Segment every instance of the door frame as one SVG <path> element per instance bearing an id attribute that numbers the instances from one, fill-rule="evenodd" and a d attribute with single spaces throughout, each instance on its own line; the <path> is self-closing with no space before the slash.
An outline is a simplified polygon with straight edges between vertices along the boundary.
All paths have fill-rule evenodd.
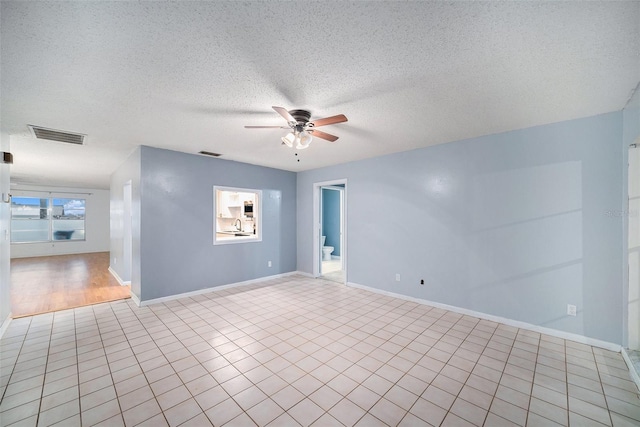
<path id="1" fill-rule="evenodd" d="M 322 206 L 321 199 L 321 187 L 330 187 L 340 185 L 344 185 L 341 200 L 341 228 L 342 232 L 341 239 L 341 261 L 344 273 L 344 283 L 347 284 L 347 267 L 348 241 L 347 236 L 348 232 L 347 211 L 348 207 L 347 198 L 347 178 L 328 181 L 318 182 L 313 184 L 313 237 L 312 241 L 313 249 L 313 278 L 319 278 L 321 274 L 322 253 L 321 248 L 322 216 L 321 210 Z"/>
<path id="2" fill-rule="evenodd" d="M 344 201 L 345 187 L 342 187 L 333 185 L 331 186 L 320 186 L 321 195 L 321 199 L 319 213 L 320 211 L 320 220 L 319 218 L 320 226 L 320 237 L 324 231 L 322 228 L 322 224 L 324 221 L 324 209 L 322 199 L 322 190 L 339 191 L 339 217 L 340 251 L 341 269 L 344 270 L 345 266 L 344 259 L 342 256 L 344 241 Z M 320 275 L 323 275 L 320 269 Z M 320 265 L 322 264 L 320 261 Z"/>

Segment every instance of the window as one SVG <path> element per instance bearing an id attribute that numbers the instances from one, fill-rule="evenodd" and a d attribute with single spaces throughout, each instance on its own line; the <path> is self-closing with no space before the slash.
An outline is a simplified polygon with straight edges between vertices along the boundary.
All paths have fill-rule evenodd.
<path id="1" fill-rule="evenodd" d="M 261 241 L 261 204 L 262 192 L 259 190 L 236 188 L 222 187 L 214 186 L 214 211 L 215 215 L 214 224 L 214 244 L 240 243 Z"/>
<path id="2" fill-rule="evenodd" d="M 85 240 L 85 199 L 47 198 L 23 197 L 13 197 L 11 205 L 11 243 L 18 243 L 47 242 L 53 241 Z"/>

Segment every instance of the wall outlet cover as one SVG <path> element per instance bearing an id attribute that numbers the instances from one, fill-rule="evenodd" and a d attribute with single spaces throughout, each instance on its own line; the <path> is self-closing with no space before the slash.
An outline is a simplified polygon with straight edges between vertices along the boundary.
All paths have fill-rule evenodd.
<path id="1" fill-rule="evenodd" d="M 398 273 L 397 274 L 396 272 L 395 279 L 398 283 L 400 280 L 400 274 Z"/>
<path id="2" fill-rule="evenodd" d="M 572 316 L 576 316 L 577 314 L 577 307 L 574 305 L 568 304 L 567 307 L 567 315 Z"/>

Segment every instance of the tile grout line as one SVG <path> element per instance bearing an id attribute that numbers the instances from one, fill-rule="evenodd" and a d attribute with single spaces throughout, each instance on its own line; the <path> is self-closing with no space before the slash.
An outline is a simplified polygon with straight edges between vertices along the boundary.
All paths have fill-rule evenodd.
<path id="1" fill-rule="evenodd" d="M 364 417 L 375 417 L 371 411 L 383 398 L 395 405 L 386 395 L 396 386 L 410 394 L 423 386 L 418 384 L 410 390 L 399 384 L 404 376 L 413 376 L 408 372 L 418 365 L 426 369 L 434 369 L 437 365 L 428 368 L 418 363 L 434 348 L 444 353 L 434 353 L 442 368 L 435 373 L 434 380 L 442 374 L 442 380 L 460 381 L 456 377 L 462 378 L 462 373 L 447 367 L 465 371 L 466 378 L 453 398 L 452 403 L 444 414 L 444 419 L 452 413 L 451 409 L 458 398 L 473 406 L 479 406 L 461 397 L 462 391 L 478 366 L 497 371 L 495 362 L 503 363 L 499 373 L 499 378 L 484 417 L 485 425 L 489 416 L 502 417 L 490 411 L 496 398 L 504 400 L 506 395 L 498 397 L 498 388 L 505 387 L 504 391 L 520 389 L 520 383 L 511 382 L 507 385 L 499 383 L 508 374 L 524 381 L 530 375 L 529 366 L 533 361 L 533 375 L 528 395 L 528 404 L 526 408 L 510 401 L 519 402 L 525 399 L 510 399 L 506 402 L 527 411 L 525 421 L 532 416 L 531 409 L 536 376 L 540 375 L 544 383 L 538 386 L 543 390 L 552 392 L 563 387 L 566 394 L 566 410 L 543 398 L 543 403 L 562 409 L 567 418 L 571 411 L 569 407 L 570 365 L 587 369 L 588 353 L 594 358 L 595 372 L 611 422 L 613 417 L 602 379 L 605 372 L 611 372 L 612 378 L 617 379 L 622 373 L 613 369 L 607 371 L 607 367 L 616 368 L 617 359 L 607 353 L 600 353 L 592 346 L 567 346 L 567 340 L 561 339 L 562 346 L 559 350 L 557 341 L 544 339 L 547 335 L 535 332 L 522 334 L 523 330 L 496 322 L 487 321 L 466 315 L 417 303 L 411 305 L 394 301 L 393 297 L 366 298 L 368 293 L 337 291 L 333 289 L 316 290 L 306 282 L 298 290 L 293 286 L 301 283 L 290 283 L 274 282 L 270 285 L 252 287 L 241 292 L 220 291 L 200 297 L 181 299 L 169 304 L 162 303 L 158 309 L 150 308 L 141 312 L 128 303 L 119 301 L 110 303 L 103 309 L 91 307 L 93 323 L 87 329 L 95 327 L 98 332 L 113 386 L 115 390 L 114 376 L 119 371 L 113 371 L 105 350 L 105 340 L 113 345 L 126 342 L 134 358 L 118 366 L 135 361 L 137 367 L 141 368 L 141 359 L 148 350 L 160 353 L 147 361 L 162 356 L 169 366 L 188 358 L 194 358 L 197 366 L 206 366 L 199 360 L 208 356 L 197 357 L 207 351 L 196 338 L 208 344 L 216 358 L 221 357 L 227 365 L 233 367 L 255 388 L 258 383 L 248 379 L 247 372 L 260 366 L 268 370 L 271 376 L 283 379 L 288 386 L 293 386 L 294 380 L 284 380 L 281 370 L 273 372 L 257 359 L 253 362 L 246 358 L 255 358 L 255 354 L 251 349 L 243 350 L 248 345 L 259 344 L 265 339 L 277 340 L 278 350 L 274 350 L 275 357 L 288 361 L 288 367 L 298 367 L 306 376 L 313 372 L 298 366 L 298 354 L 294 353 L 286 357 L 287 353 L 294 350 L 301 351 L 305 356 L 313 359 L 323 366 L 328 366 L 336 370 L 338 374 L 329 381 L 321 380 L 319 384 L 337 392 L 340 402 L 344 399 L 350 401 L 348 394 L 333 388 L 329 383 L 341 375 L 352 380 L 356 388 L 361 386 L 369 390 L 364 381 L 385 367 L 397 369 L 401 372 L 390 371 L 383 378 L 400 378 L 388 382 L 389 386 L 378 398 L 365 402 L 372 405 L 355 421 L 361 423 Z M 34 324 L 32 317 L 23 336 L 17 335 L 20 346 L 7 383 L 15 373 L 18 359 L 24 350 L 30 330 L 37 331 L 34 345 L 38 346 L 38 339 L 48 336 L 44 372 L 38 407 L 42 410 L 44 386 L 48 371 L 49 360 L 66 346 L 66 317 L 60 321 L 54 314 L 49 323 Z M 80 358 L 78 336 L 85 335 L 91 330 L 79 334 L 79 326 L 85 320 L 78 309 L 72 311 L 75 343 L 76 375 L 80 376 Z M 155 336 L 170 337 L 181 345 L 179 349 L 170 351 L 166 354 L 179 358 L 171 362 L 156 342 Z M 222 354 L 216 351 L 217 346 L 210 343 L 211 330 L 236 347 Z M 319 343 L 321 348 L 327 348 L 327 353 L 317 360 L 314 354 L 301 350 L 308 343 L 313 343 L 320 337 L 325 338 Z M 259 404 L 253 404 L 245 410 L 236 399 L 240 392 L 226 393 L 241 410 L 236 417 L 225 422 L 238 422 L 243 417 L 249 417 L 248 411 Z M 342 367 L 349 361 L 348 367 L 357 366 L 367 372 L 365 380 L 353 380 Z M 373 349 L 360 348 L 347 359 L 342 352 L 361 343 L 366 344 Z M 172 370 L 192 400 L 196 398 L 180 375 L 184 368 L 179 372 Z M 420 349 L 416 355 L 400 353 L 405 350 L 416 351 L 410 348 L 415 342 L 427 350 Z M 134 352 L 133 342 L 138 346 L 154 343 L 153 347 L 138 353 Z M 567 351 L 578 351 L 578 364 L 570 363 Z M 589 379 L 593 377 L 591 372 L 579 370 L 576 379 Z M 337 403 L 325 410 L 323 404 L 320 418 L 333 416 L 329 412 Z M 308 340 L 301 327 L 308 322 L 312 338 Z M 357 364 L 366 357 L 372 358 L 368 369 Z M 560 355 L 564 356 L 564 375 L 560 375 L 560 363 L 556 363 Z M 196 417 L 202 417 L 203 407 L 196 401 L 201 412 L 182 423 L 191 422 Z M 206 374 L 190 379 L 188 383 L 212 375 L 206 367 Z M 415 405 L 415 401 L 410 408 L 399 414 L 401 422 Z M 311 396 L 315 391 L 309 394 L 303 393 L 303 398 L 315 403 Z M 439 390 L 443 390 L 429 382 L 423 381 L 427 390 L 431 386 Z M 616 390 L 624 391 L 625 384 L 610 386 Z M 240 354 L 230 355 L 238 349 L 247 353 L 239 359 Z M 587 395 L 573 398 L 590 403 Z M 121 417 L 124 421 L 122 407 L 116 393 Z M 283 293 L 293 292 L 290 298 L 282 299 Z M 370 356 L 379 349 L 383 351 L 379 357 Z M 420 336 L 433 340 L 427 346 Z M 167 422 L 165 411 L 161 409 L 152 419 L 161 413 Z M 511 340 L 510 347 L 505 351 L 507 339 Z M 633 410 L 633 406 L 625 406 L 624 411 Z M 215 387 L 221 387 L 220 383 L 214 378 Z M 82 406 L 79 400 L 80 417 L 82 419 Z M 469 355 L 469 359 L 461 352 L 463 348 Z M 447 383 L 438 384 L 453 390 Z M 118 355 L 114 363 L 125 358 Z M 487 365 L 479 363 L 485 356 Z M 366 304 L 357 306 L 360 298 Z M 531 341 L 536 342 L 535 353 L 531 351 L 534 347 Z M 273 394 L 267 394 L 267 399 L 273 400 Z M 489 378 L 498 377 L 487 371 Z M 237 365 L 245 359 L 249 364 Z M 280 406 L 283 414 L 291 414 Z M 336 383 L 341 391 L 347 389 Z M 257 361 L 255 368 L 247 368 Z M 40 410 L 35 420 L 40 421 Z M 417 403 L 424 391 L 416 397 Z M 266 350 L 273 346 L 262 345 Z M 126 350 L 122 348 L 109 354 Z M 407 368 L 396 368 L 396 366 L 410 366 Z M 597 357 L 604 357 L 602 364 Z M 504 413 L 511 418 L 511 411 Z M 625 413 L 617 409 L 616 414 Z M 478 389 L 469 385 L 472 391 Z M 166 345 L 174 345 L 172 340 Z M 390 362 L 396 358 L 398 363 Z M 142 370 L 145 380 L 147 374 Z M 432 333 L 423 335 L 427 330 Z M 157 397 L 151 392 L 158 404 Z M 305 294 L 311 299 L 305 300 Z M 426 312 L 418 308 L 425 307 Z M 120 375 L 125 380 L 129 377 Z M 339 361 L 338 356 L 345 358 Z M 185 362 L 181 367 L 190 364 Z M 129 369 L 128 365 L 121 370 Z M 150 385 L 148 378 L 145 384 Z M 475 320 L 471 327 L 471 319 Z M 438 347 L 442 343 L 446 347 Z M 286 373 L 288 378 L 294 377 Z M 579 381 L 583 385 L 589 383 Z M 57 352 L 52 354 L 52 348 Z M 190 374 L 200 374 L 196 371 Z M 477 417 L 474 422 L 480 422 Z M 166 410 L 171 410 L 175 405 Z M 336 418 L 341 423 L 346 423 Z"/>
<path id="2" fill-rule="evenodd" d="M 36 422 L 36 426 L 40 421 L 42 403 L 44 396 L 44 391 L 48 370 L 48 363 L 50 355 L 51 336 L 53 335 L 53 321 L 54 317 L 52 314 L 51 319 L 51 328 L 49 336 L 49 342 L 47 348 L 47 353 L 45 365 L 45 372 L 43 376 L 42 388 L 41 393 L 40 399 L 38 407 L 38 412 Z M 31 328 L 31 323 L 29 328 Z"/>
<path id="3" fill-rule="evenodd" d="M 111 364 L 109 362 L 101 332 L 99 332 L 101 341 L 104 350 L 105 356 L 111 379 L 111 380 L 115 395 L 115 399 L 117 403 L 120 410 L 119 414 L 122 422 L 126 425 L 124 418 L 124 412 L 122 408 L 116 387 L 116 383 L 113 377 L 113 372 L 111 368 Z M 109 308 L 113 314 L 121 329 L 126 338 L 124 331 L 116 313 L 115 312 L 111 303 L 108 303 Z M 96 321 L 98 329 L 100 331 L 99 323 L 96 316 Z M 92 309 L 95 318 L 96 313 L 92 305 Z M 105 420 L 101 420 L 100 422 L 105 421 L 113 417 L 110 417 Z"/>
<path id="4" fill-rule="evenodd" d="M 483 425 L 486 424 L 487 419 L 491 413 L 491 408 L 496 397 L 496 395 L 500 386 L 500 381 L 508 364 L 509 357 L 511 354 L 519 332 L 521 329 L 517 328 L 510 348 L 508 356 L 504 362 L 504 366 L 501 372 L 500 377 L 497 382 L 496 391 L 494 392 L 487 410 L 483 423 Z M 482 356 L 488 345 L 488 344 L 495 335 L 495 331 L 498 330 L 500 324 L 496 322 L 491 323 L 497 323 L 497 325 L 493 332 L 491 336 L 487 341 L 487 345 L 485 345 L 483 351 L 478 359 L 478 362 Z M 479 324 L 483 321 L 480 319 L 478 323 Z M 477 361 L 474 367 L 478 365 Z M 487 355 L 487 357 L 493 358 Z M 498 360 L 497 358 L 493 360 Z"/>
<path id="5" fill-rule="evenodd" d="M 461 320 L 465 318 L 465 315 L 460 315 L 459 319 L 454 323 L 453 324 L 446 332 L 442 333 L 442 336 L 435 342 L 433 346 L 429 346 L 431 347 L 430 350 L 434 348 L 436 347 L 434 346 L 442 340 L 442 339 L 447 333 L 448 332 L 452 330 L 455 325 Z M 464 389 L 464 383 L 463 386 L 455 397 L 454 402 L 452 402 L 452 403 L 451 407 L 448 408 L 444 418 L 442 419 L 444 420 L 450 412 L 450 410 L 453 405 L 453 403 L 455 403 L 455 399 L 457 399 L 459 395 L 463 387 Z M 406 413 L 400 421 L 405 418 L 410 411 L 415 405 L 418 401 L 417 399 L 416 401 Z M 437 323 L 437 320 L 440 320 L 449 312 L 445 311 L 434 323 L 434 324 Z M 453 356 L 455 353 L 456 352 L 450 354 L 452 355 L 447 359 L 447 362 L 444 362 L 446 367 L 448 363 L 448 362 Z M 441 371 L 445 368 L 443 367 L 436 373 L 436 377 L 435 376 L 434 379 L 437 378 L 437 375 L 440 375 Z M 480 322 L 480 319 L 479 318 L 475 325 L 474 326 L 474 330 L 476 325 L 477 326 Z M 465 341 L 463 339 L 462 342 L 455 348 L 458 349 L 459 349 L 461 344 Z M 427 389 L 432 385 L 430 381 L 429 384 L 427 387 Z M 433 387 L 440 389 L 440 388 L 434 385 L 433 386 Z M 476 361 L 474 364 L 474 368 L 477 363 Z M 425 354 L 425 357 L 428 353 L 428 350 Z M 422 398 L 420 397 L 422 396 L 418 396 L 418 399 Z M 471 374 L 471 372 L 469 372 L 469 377 Z M 414 342 L 415 340 L 415 339 L 411 341 Z M 417 365 L 417 363 L 413 365 Z M 415 323 L 414 321 L 412 324 Z M 447 375 L 442 374 L 445 376 Z M 430 309 L 429 312 L 431 311 Z M 427 420 L 422 420 L 425 421 Z M 427 330 L 426 328 L 425 330 Z M 448 342 L 447 344 L 449 344 Z M 437 358 L 436 360 L 438 360 Z M 469 403 L 471 403 L 470 401 Z M 468 337 L 468 334 L 467 335 Z M 465 382 L 466 384 L 466 381 Z M 425 390 L 426 392 L 426 389 Z M 424 395 L 424 392 L 423 393 Z"/>
<path id="6" fill-rule="evenodd" d="M 459 315 L 461 316 L 456 320 L 456 322 L 452 324 L 446 332 L 442 333 L 442 336 L 435 342 L 433 346 L 431 346 L 431 349 L 435 348 L 435 345 L 441 341 L 446 343 L 447 344 L 451 344 L 444 341 L 442 341 L 442 338 L 447 335 L 447 333 L 454 329 L 455 324 L 456 325 L 467 316 L 463 315 Z M 460 393 L 466 384 L 466 379 L 465 382 L 458 393 L 455 396 L 454 402 L 453 401 L 452 405 L 447 411 L 447 415 L 446 413 L 445 418 L 451 412 L 450 410 L 454 403 L 455 403 L 455 399 L 459 398 L 463 400 L 466 402 L 466 400 L 460 397 L 459 397 Z M 448 365 L 448 361 L 455 355 L 455 351 L 454 351 L 447 360 L 447 362 L 441 362 L 445 364 L 445 365 L 440 371 L 435 374 L 440 375 L 441 375 L 441 373 L 442 369 Z M 482 320 L 478 318 L 478 320 L 475 324 L 473 329 L 467 333 L 467 337 L 470 335 L 473 330 L 475 330 L 478 325 L 481 324 Z M 433 324 L 437 323 L 437 321 L 442 319 L 444 317 L 450 312 L 445 310 L 443 314 L 439 317 L 437 319 Z M 467 339 L 465 338 L 456 348 L 456 350 L 460 349 L 462 344 Z M 478 361 L 474 362 L 474 369 L 476 365 L 477 365 Z M 494 331 L 491 336 L 495 333 L 496 328 L 494 328 Z M 432 386 L 436 388 L 441 389 L 435 385 Z M 487 341 L 487 345 L 490 340 L 490 337 Z M 429 382 L 429 387 L 433 385 Z M 467 402 L 475 406 L 472 402 Z M 484 349 L 488 348 L 485 344 Z M 450 378 L 443 374 L 442 375 L 448 378 Z M 470 376 L 472 372 L 469 372 L 469 376 Z M 410 410 L 406 412 L 409 414 Z M 411 406 L 414 407 L 415 403 Z M 425 357 L 428 353 L 428 351 L 425 355 Z M 446 392 L 446 389 L 442 391 Z M 422 396 L 418 396 L 419 399 Z M 406 417 L 406 413 L 403 418 Z M 453 379 L 451 380 L 458 381 L 454 379 Z M 416 341 L 414 339 L 412 342 Z M 417 363 L 413 365 L 415 366 Z M 455 413 L 453 414 L 457 416 Z M 412 324 L 415 323 L 414 321 Z"/>
<path id="7" fill-rule="evenodd" d="M 226 358 L 224 354 L 219 353 L 221 357 L 223 357 L 229 364 L 229 366 L 233 366 L 234 364 L 233 362 Z M 264 367 L 272 373 L 272 375 L 278 376 L 277 372 L 273 372 L 262 363 L 261 362 L 259 366 L 263 366 Z M 241 317 L 246 321 L 257 327 L 258 327 L 255 323 L 243 316 L 239 316 Z M 282 413 L 288 413 L 288 410 L 285 409 L 276 402 L 274 401 L 274 403 L 280 407 L 284 412 Z M 223 332 L 219 332 L 226 337 L 225 338 L 229 340 L 229 342 L 234 342 L 234 340 L 233 340 L 228 337 Z M 250 418 L 255 422 L 247 412 L 247 410 L 252 408 L 253 406 L 252 407 L 245 410 L 243 408 L 243 412 Z M 241 408 L 243 407 L 230 395 L 230 398 Z M 257 387 L 257 384 L 256 384 L 248 378 L 247 379 L 253 386 Z M 255 290 L 256 289 L 260 289 L 267 286 L 256 286 Z M 198 314 L 195 315 L 199 317 L 205 322 L 207 321 Z M 194 303 L 195 303 L 202 306 L 202 304 L 198 301 L 194 301 Z M 240 375 L 244 376 L 246 379 L 245 373 L 241 371 Z M 267 399 L 269 399 L 273 400 L 271 397 L 267 396 Z M 309 372 L 303 371 L 307 374 L 311 374 Z M 299 334 L 294 334 L 294 336 L 299 336 Z M 280 358 L 282 355 L 277 354 Z M 285 328 L 285 330 L 289 330 L 291 329 Z M 281 340 L 279 341 L 283 342 L 287 341 Z M 249 353 L 248 357 L 252 357 Z M 223 385 L 219 383 L 218 383 L 221 387 Z M 234 378 L 227 380 L 228 381 L 232 380 Z M 291 364 L 291 366 L 296 366 L 293 364 Z M 198 336 L 202 337 L 199 333 Z M 256 340 L 257 343 L 260 340 Z M 290 385 L 293 387 L 293 385 L 288 383 Z M 242 347 L 237 346 L 241 349 Z M 247 336 L 251 336 L 249 335 L 247 334 Z M 271 334 L 272 336 L 275 334 Z M 255 340 L 253 337 L 251 338 Z M 256 405 L 260 403 L 260 402 L 256 404 Z M 306 395 L 305 398 L 307 398 Z M 293 347 L 296 348 L 298 347 Z"/>
<path id="8" fill-rule="evenodd" d="M 149 311 L 153 313 L 154 317 L 167 328 L 168 331 L 170 331 L 172 336 L 177 339 L 180 343 L 190 354 L 190 356 L 186 356 L 182 358 L 176 360 L 176 361 L 184 359 L 188 357 L 196 357 L 182 342 L 179 337 L 175 335 L 174 331 L 168 326 L 166 324 L 153 310 L 154 309 L 149 308 Z M 184 386 L 191 397 L 196 403 L 204 415 L 205 411 L 195 399 L 195 397 L 188 388 L 178 373 L 174 369 L 175 374 L 180 381 L 182 386 Z M 173 367 L 172 363 L 167 359 L 165 354 L 160 347 L 159 348 L 156 344 L 156 348 L 158 348 L 167 361 L 169 365 Z M 144 325 L 139 319 L 139 318 L 136 314 L 136 318 L 140 323 L 145 330 L 148 334 L 148 329 Z M 169 420 L 167 420 L 163 409 L 158 401 L 158 405 L 161 409 L 161 411 L 167 422 L 169 423 Z M 170 309 L 165 302 L 159 303 L 159 305 Z M 207 375 L 211 375 L 211 373 L 207 371 L 207 374 L 205 374 L 195 379 L 198 379 Z M 154 397 L 157 401 L 158 396 L 156 396 L 155 392 L 152 390 Z M 166 393 L 179 387 L 178 386 L 164 392 Z M 199 415 L 195 415 L 195 416 L 189 419 L 184 421 L 184 423 L 194 418 Z M 204 340 L 201 335 L 194 331 L 195 334 Z M 182 403 L 181 402 L 167 409 L 170 409 Z M 137 356 L 134 352 L 134 356 L 140 364 Z M 198 359 L 198 365 L 202 367 L 202 364 Z M 181 300 L 171 301 L 172 302 L 180 302 L 181 305 L 184 305 L 179 301 Z M 192 297 L 187 297 L 186 299 L 192 300 Z M 219 386 L 221 385 L 213 378 Z M 149 386 L 152 384 L 147 381 Z M 143 370 L 143 376 L 144 374 L 146 379 L 146 376 Z M 215 350 L 213 346 L 211 347 Z"/>
<path id="9" fill-rule="evenodd" d="M 600 386 L 605 403 L 607 411 L 608 416 L 612 426 L 614 425 L 613 420 L 611 416 L 611 410 L 609 407 L 609 403 L 606 394 L 605 394 L 601 376 L 600 371 L 600 367 L 594 351 L 593 347 L 590 347 L 591 353 L 593 355 L 595 366 L 596 364 L 596 373 L 597 373 Z"/>
<path id="10" fill-rule="evenodd" d="M 15 372 L 15 368 L 18 363 L 18 360 L 22 352 L 23 347 L 26 340 L 27 333 L 30 327 L 31 323 L 33 319 L 30 319 L 23 338 L 18 351 L 15 362 L 12 364 L 11 371 L 7 380 L 7 384 L 3 392 L 1 397 L 0 395 L 0 404 L 4 400 L 6 393 L 12 378 Z M 44 377 L 43 379 L 43 385 L 44 383 Z"/>
<path id="11" fill-rule="evenodd" d="M 540 345 L 542 334 L 537 334 L 539 335 L 535 361 L 532 381 L 529 396 L 527 408 L 527 415 L 525 419 L 525 425 L 527 425 L 529 418 L 531 405 L 531 401 L 533 397 L 533 388 L 535 385 L 535 378 L 536 380 L 538 362 L 540 354 Z M 566 366 L 566 346 L 564 338 L 563 341 L 563 347 L 565 351 L 564 353 L 565 359 L 565 364 Z M 565 386 L 567 393 L 568 397 L 568 385 Z M 567 374 L 565 366 L 565 376 L 565 378 Z M 565 384 L 569 384 L 566 381 Z M 568 417 L 568 411 L 567 413 L 567 419 Z M 567 406 L 568 409 L 568 403 Z"/>
<path id="12" fill-rule="evenodd" d="M 142 372 L 142 374 L 147 382 L 147 385 L 151 390 L 153 397 L 161 411 L 162 416 L 169 425 L 169 420 L 167 420 L 165 413 L 157 399 L 155 392 L 151 388 L 151 384 L 148 379 L 147 376 L 141 366 L 137 354 L 133 350 L 133 348 L 130 343 L 126 333 L 123 327 L 121 322 L 111 304 L 110 303 L 110 308 L 116 318 L 116 320 L 118 323 L 128 344 L 135 359 Z M 128 304 L 127 305 L 128 310 L 132 312 L 133 316 L 135 316 L 136 320 L 140 324 L 148 335 L 148 330 L 140 320 L 139 316 L 135 314 Z M 123 422 L 125 422 L 124 417 L 124 412 L 121 407 L 119 397 L 115 385 L 116 384 L 112 376 L 113 385 L 116 392 L 116 398 L 121 409 L 121 415 L 123 419 Z M 146 401 L 142 402 L 137 405 L 127 410 L 131 410 L 149 401 Z M 162 351 L 153 340 L 154 344 L 161 352 L 166 360 L 166 357 Z M 158 415 L 156 414 L 145 420 L 142 420 L 141 423 L 146 421 Z M 160 318 L 154 314 L 154 315 L 158 320 L 164 324 Z M 167 360 L 168 364 L 172 364 Z M 132 390 L 131 392 L 136 391 Z M 111 367 L 110 370 L 111 372 Z M 122 368 L 125 369 L 127 368 Z M 140 388 L 136 389 L 137 390 Z"/>

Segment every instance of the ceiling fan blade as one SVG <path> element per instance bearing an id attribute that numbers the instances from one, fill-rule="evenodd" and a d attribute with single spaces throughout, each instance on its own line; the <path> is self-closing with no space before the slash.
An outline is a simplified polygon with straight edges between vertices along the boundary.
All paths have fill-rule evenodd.
<path id="1" fill-rule="evenodd" d="M 287 126 L 243 126 L 246 128 L 276 128 L 289 129 L 289 127 Z"/>
<path id="2" fill-rule="evenodd" d="M 338 115 L 325 118 L 315 120 L 309 123 L 311 123 L 315 127 L 323 126 L 333 124 L 344 122 L 348 121 L 347 117 L 342 114 Z"/>
<path id="3" fill-rule="evenodd" d="M 319 138 L 324 139 L 330 142 L 334 142 L 339 139 L 338 138 L 337 136 L 333 135 L 320 131 L 316 129 L 311 129 L 307 132 L 311 132 L 314 137 L 318 137 Z"/>
<path id="4" fill-rule="evenodd" d="M 288 122 L 297 122 L 286 109 L 282 107 L 272 106 L 273 109 L 279 114 Z"/>

